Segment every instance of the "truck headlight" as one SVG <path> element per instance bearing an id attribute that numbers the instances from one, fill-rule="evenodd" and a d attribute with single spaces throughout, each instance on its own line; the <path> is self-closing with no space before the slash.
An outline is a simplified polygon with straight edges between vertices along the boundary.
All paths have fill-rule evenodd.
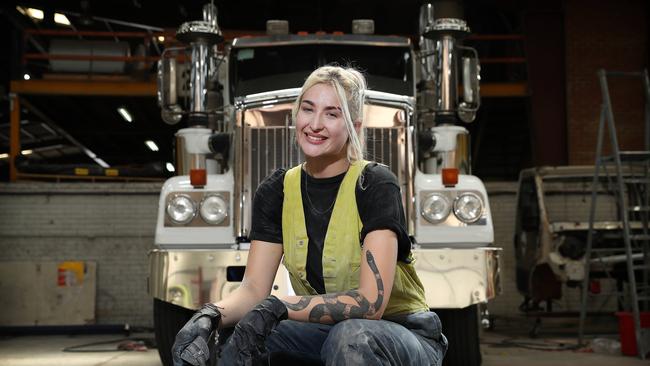
<path id="1" fill-rule="evenodd" d="M 200 208 L 200 215 L 207 223 L 211 224 L 216 225 L 222 222 L 227 217 L 228 209 L 226 202 L 221 196 L 215 195 L 210 195 L 205 197 L 201 203 Z"/>
<path id="2" fill-rule="evenodd" d="M 451 206 L 448 199 L 444 196 L 439 194 L 433 194 L 428 197 L 422 202 L 421 214 L 429 223 L 436 224 L 441 222 L 446 219 L 450 212 Z"/>
<path id="3" fill-rule="evenodd" d="M 173 223 L 180 224 L 186 224 L 191 221 L 194 217 L 196 213 L 196 205 L 194 201 L 188 196 L 184 195 L 177 195 L 169 201 L 166 211 L 170 218 Z"/>
<path id="4" fill-rule="evenodd" d="M 454 202 L 454 213 L 457 218 L 461 221 L 465 223 L 472 223 L 476 221 L 481 217 L 483 210 L 483 205 L 482 201 L 479 196 L 473 193 L 463 193 L 456 198 Z"/>

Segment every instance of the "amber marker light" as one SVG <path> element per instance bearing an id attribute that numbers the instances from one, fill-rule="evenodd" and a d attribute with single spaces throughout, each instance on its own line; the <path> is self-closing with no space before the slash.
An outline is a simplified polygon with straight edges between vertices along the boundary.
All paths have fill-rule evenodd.
<path id="1" fill-rule="evenodd" d="M 190 172 L 190 182 L 192 186 L 197 187 L 202 187 L 206 185 L 207 183 L 207 177 L 206 170 L 204 169 L 191 169 Z"/>
<path id="2" fill-rule="evenodd" d="M 452 187 L 458 184 L 458 176 L 459 172 L 457 168 L 443 168 L 442 171 L 442 182 L 445 187 Z"/>

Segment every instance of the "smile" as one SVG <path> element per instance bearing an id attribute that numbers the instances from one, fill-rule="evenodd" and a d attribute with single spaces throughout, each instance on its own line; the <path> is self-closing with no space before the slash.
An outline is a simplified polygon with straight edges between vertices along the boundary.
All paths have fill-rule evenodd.
<path id="1" fill-rule="evenodd" d="M 324 141 L 328 138 L 323 136 L 317 135 L 312 135 L 305 133 L 306 140 L 311 143 L 314 144 L 319 144 L 324 142 Z"/>

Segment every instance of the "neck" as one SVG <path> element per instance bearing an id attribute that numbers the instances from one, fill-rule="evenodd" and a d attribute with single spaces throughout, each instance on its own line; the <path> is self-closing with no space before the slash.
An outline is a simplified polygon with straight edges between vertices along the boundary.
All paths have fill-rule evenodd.
<path id="1" fill-rule="evenodd" d="M 311 176 L 315 178 L 327 178 L 339 175 L 347 171 L 350 164 L 347 160 L 347 158 L 339 159 L 332 161 L 328 161 L 323 159 L 322 157 L 313 159 L 306 157 L 306 161 L 304 167 L 305 171 Z"/>

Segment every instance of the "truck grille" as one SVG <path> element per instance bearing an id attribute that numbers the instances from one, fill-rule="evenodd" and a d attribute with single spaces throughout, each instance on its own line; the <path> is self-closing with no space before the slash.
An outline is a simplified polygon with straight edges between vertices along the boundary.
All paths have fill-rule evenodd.
<path id="1" fill-rule="evenodd" d="M 282 168 L 290 168 L 299 164 L 304 160 L 304 155 L 295 142 L 295 129 L 290 126 L 271 126 L 267 127 L 250 127 L 250 158 L 249 162 L 250 172 L 250 192 L 255 192 L 257 188 L 263 179 L 277 169 Z M 391 128 L 366 128 L 366 159 L 388 165 L 397 177 L 401 176 L 400 171 L 403 159 L 403 145 L 400 141 L 405 128 L 399 127 Z"/>
<path id="2" fill-rule="evenodd" d="M 395 175 L 399 177 L 399 170 L 401 167 L 399 156 L 400 156 L 400 151 L 403 147 L 399 140 L 403 128 L 366 128 L 366 151 L 365 160 L 375 161 L 389 166 Z"/>
<path id="3" fill-rule="evenodd" d="M 295 130 L 293 127 L 275 126 L 270 127 L 254 128 L 250 129 L 250 165 L 251 192 L 255 192 L 258 186 L 265 177 L 280 168 L 290 168 L 299 164 L 304 160 L 304 156 L 295 142 Z"/>

